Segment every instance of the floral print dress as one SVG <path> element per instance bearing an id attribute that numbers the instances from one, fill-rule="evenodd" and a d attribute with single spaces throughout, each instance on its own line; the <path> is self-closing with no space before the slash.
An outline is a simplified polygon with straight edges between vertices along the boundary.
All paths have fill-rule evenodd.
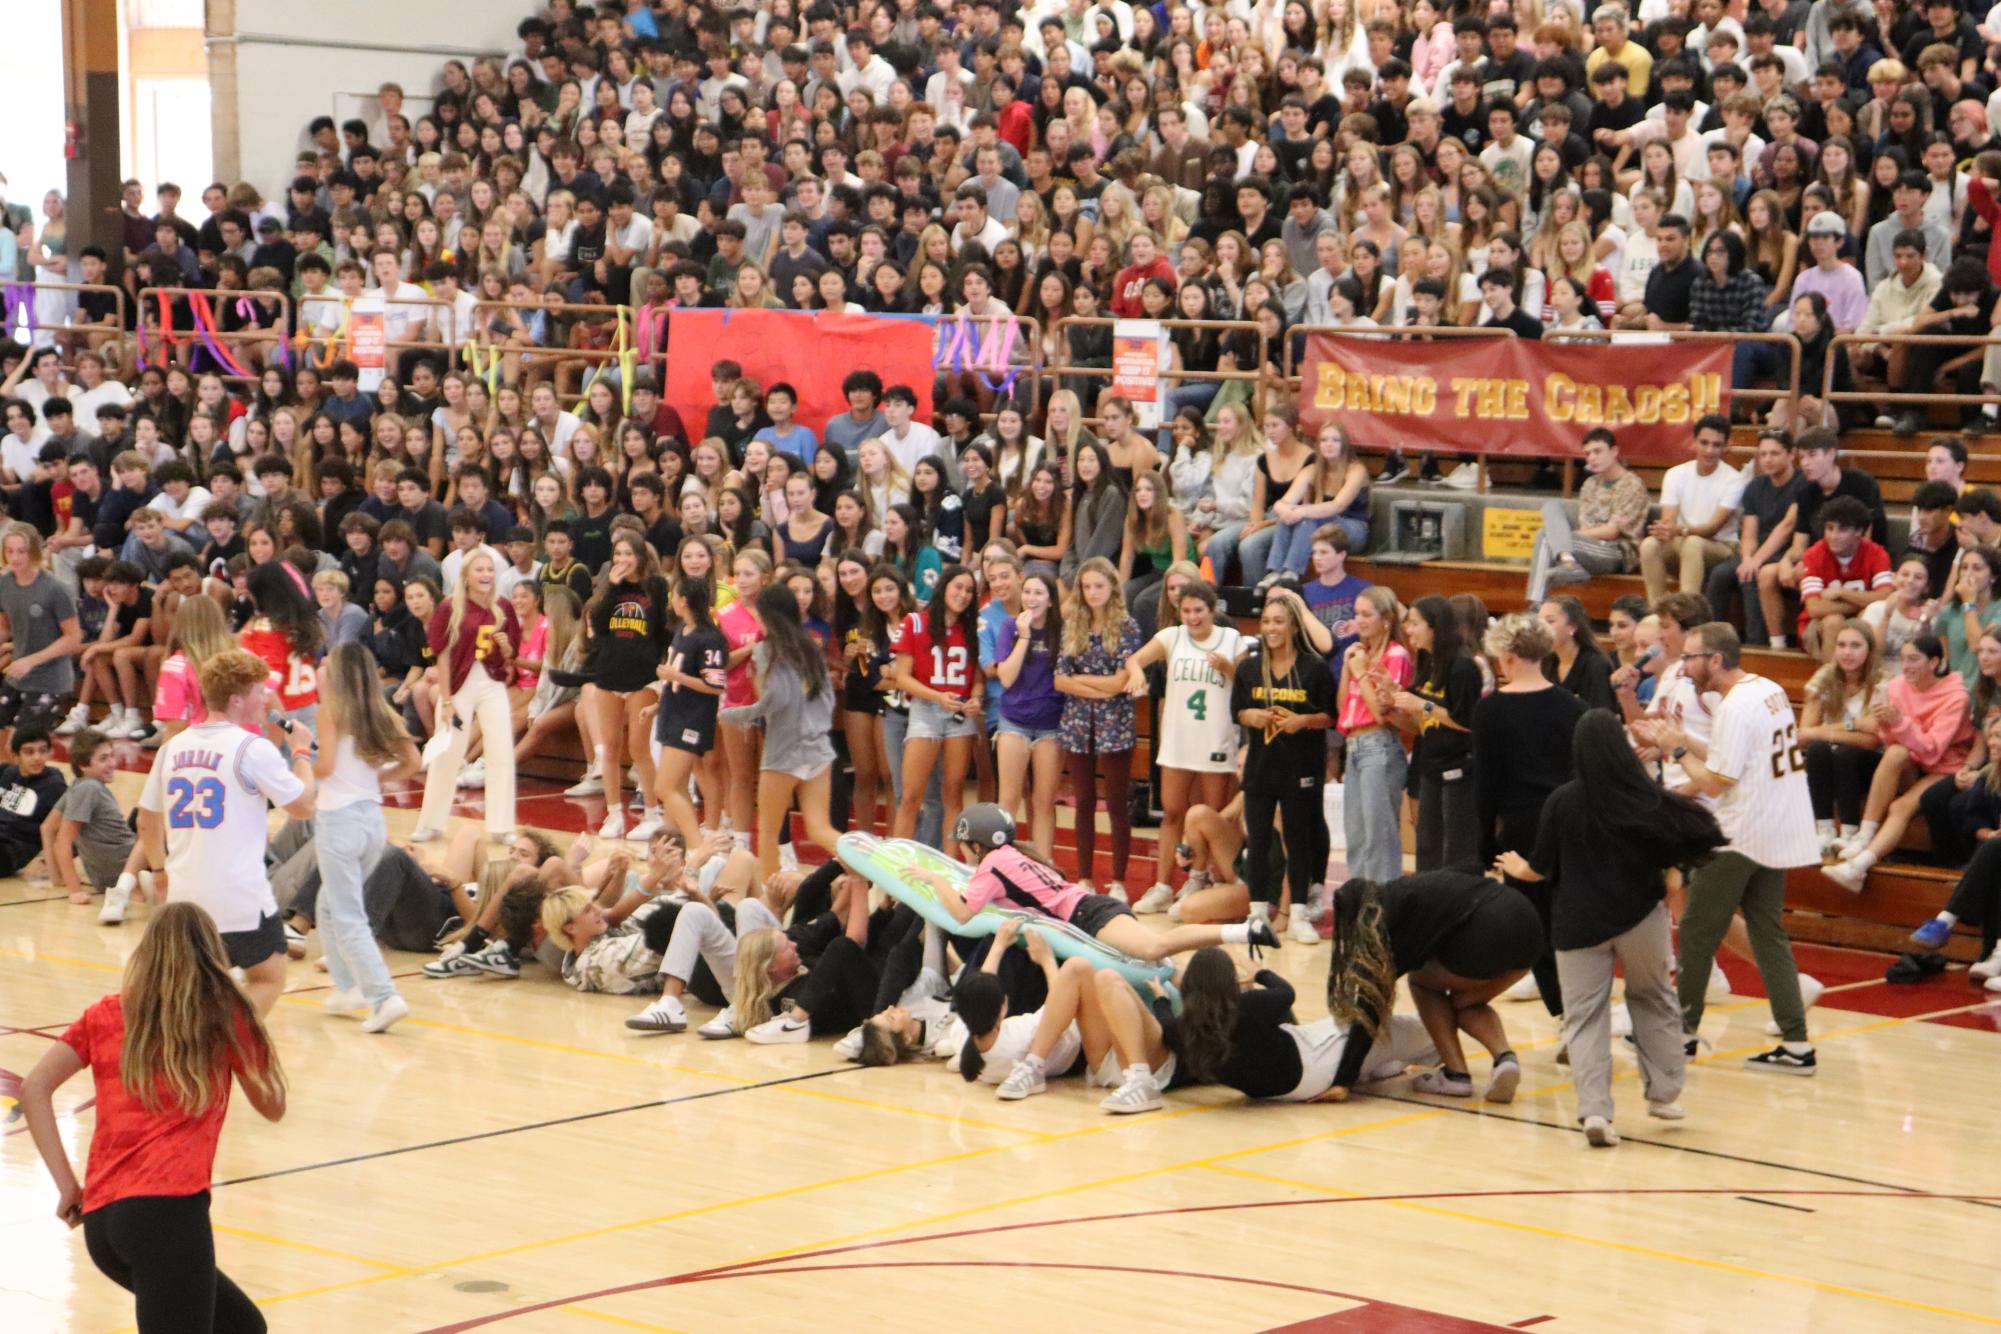
<path id="1" fill-rule="evenodd" d="M 1102 755 L 1129 752 L 1136 747 L 1135 701 L 1126 695 L 1104 700 L 1065 696 L 1058 737 L 1062 751 L 1072 754 Z M 1110 676 L 1121 673 L 1142 645 L 1138 623 L 1128 616 L 1120 628 L 1116 647 L 1108 650 L 1101 634 L 1093 633 L 1083 654 L 1059 654 L 1056 667 L 1057 675 Z"/>

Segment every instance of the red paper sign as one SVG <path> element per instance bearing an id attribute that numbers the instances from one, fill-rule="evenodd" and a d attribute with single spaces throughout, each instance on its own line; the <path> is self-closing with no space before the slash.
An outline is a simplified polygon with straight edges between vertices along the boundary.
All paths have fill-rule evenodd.
<path id="1" fill-rule="evenodd" d="M 1586 432 L 1600 425 L 1614 430 L 1625 462 L 1675 462 L 1689 457 L 1694 421 L 1707 414 L 1726 412 L 1732 356 L 1730 344 L 1718 341 L 1630 344 L 1491 338 L 1427 341 L 1314 334 L 1308 337 L 1299 410 L 1303 430 L 1314 431 L 1327 421 L 1340 425 L 1357 444 L 1427 451 L 1533 457 L 1575 457 Z"/>
<path id="2" fill-rule="evenodd" d="M 666 399 L 692 425 L 702 421 L 715 400 L 709 372 L 716 361 L 727 359 L 741 364 L 744 374 L 767 388 L 780 381 L 794 386 L 799 396 L 795 419 L 818 434 L 827 420 L 849 408 L 839 384 L 851 371 L 874 370 L 886 386 L 903 384 L 916 391 L 920 420 L 931 416 L 935 333 L 931 324 L 919 320 L 824 312 L 695 309 L 671 311 L 668 320 Z"/>

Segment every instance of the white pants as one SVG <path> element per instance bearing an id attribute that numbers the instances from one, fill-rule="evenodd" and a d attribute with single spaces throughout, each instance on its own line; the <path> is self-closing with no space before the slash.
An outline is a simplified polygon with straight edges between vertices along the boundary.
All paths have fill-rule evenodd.
<path id="1" fill-rule="evenodd" d="M 1332 1085 L 1345 1051 L 1350 1026 L 1329 1017 L 1304 1025 L 1282 1025 L 1299 1047 L 1303 1073 L 1298 1087 L 1277 1101 L 1308 1102 L 1326 1092 Z M 1393 1014 L 1370 1050 L 1357 1082 L 1370 1082 L 1400 1076 L 1408 1065 L 1436 1063 L 1439 1056 L 1421 1022 L 1413 1015 Z"/>
<path id="2" fill-rule="evenodd" d="M 486 771 L 484 802 L 486 830 L 490 837 L 511 836 L 516 829 L 515 812 L 516 779 L 510 702 L 507 690 L 478 663 L 450 701 L 450 711 L 454 718 L 448 750 L 426 771 L 424 799 L 419 824 L 422 829 L 443 831 L 455 794 L 456 782 L 464 764 L 473 725 L 479 726 L 484 743 L 483 760 Z"/>

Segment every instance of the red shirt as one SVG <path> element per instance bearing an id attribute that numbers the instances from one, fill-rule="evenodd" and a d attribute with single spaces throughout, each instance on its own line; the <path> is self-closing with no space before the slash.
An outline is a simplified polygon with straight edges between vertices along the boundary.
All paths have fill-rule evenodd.
<path id="1" fill-rule="evenodd" d="M 148 1111 L 123 1084 L 120 1073 L 124 1028 L 121 996 L 115 992 L 94 1002 L 68 1029 L 62 1038 L 90 1068 L 95 1086 L 95 1122 L 88 1155 L 82 1207 L 86 1214 L 121 1199 L 140 1197 L 185 1197 L 209 1190 L 216 1147 L 229 1104 L 230 1080 L 236 1072 L 234 1060 L 221 1074 L 221 1086 L 208 1111 L 199 1117 L 189 1117 L 163 1088 L 158 1110 Z"/>
<path id="2" fill-rule="evenodd" d="M 892 653 L 912 658 L 912 675 L 916 681 L 937 691 L 964 699 L 972 696 L 972 656 L 969 650 L 963 622 L 955 621 L 941 643 L 935 643 L 927 625 L 926 613 L 912 613 L 905 618 L 892 643 Z"/>
<path id="3" fill-rule="evenodd" d="M 1016 148 L 1017 152 L 1024 156 L 1029 152 L 1032 137 L 1033 115 L 1025 104 L 1018 100 L 996 113 L 998 137 Z"/>
<path id="4" fill-rule="evenodd" d="M 316 673 L 312 660 L 296 652 L 285 634 L 260 617 L 250 623 L 240 635 L 240 647 L 262 659 L 271 669 L 282 709 L 288 711 L 317 704 Z"/>
<path id="5" fill-rule="evenodd" d="M 1865 536 L 1848 562 L 1839 562 L 1824 539 L 1813 543 L 1801 557 L 1799 586 L 1801 605 L 1797 628 L 1802 635 L 1810 619 L 1806 608 L 1811 599 L 1830 590 L 1872 591 L 1888 586 L 1893 580 L 1887 549 Z"/>
<path id="6" fill-rule="evenodd" d="M 493 679 L 503 685 L 507 683 L 506 660 L 496 644 L 494 634 L 495 616 L 468 598 L 456 642 L 450 646 L 448 664 L 448 692 L 455 695 L 470 676 L 475 662 L 479 662 Z M 451 601 L 447 599 L 436 608 L 428 628 L 428 641 L 433 654 L 445 661 L 452 610 Z M 518 654 L 522 640 L 520 625 L 510 600 L 498 600 L 496 604 L 503 614 L 499 624 L 506 634 L 514 651 Z"/>
<path id="7" fill-rule="evenodd" d="M 1172 286 L 1176 284 L 1177 276 L 1175 269 L 1164 257 L 1157 257 L 1152 264 L 1143 268 L 1137 265 L 1129 265 L 1119 272 L 1115 280 L 1109 313 L 1118 318 L 1138 318 L 1144 314 L 1141 295 L 1147 280 L 1160 277 Z"/>

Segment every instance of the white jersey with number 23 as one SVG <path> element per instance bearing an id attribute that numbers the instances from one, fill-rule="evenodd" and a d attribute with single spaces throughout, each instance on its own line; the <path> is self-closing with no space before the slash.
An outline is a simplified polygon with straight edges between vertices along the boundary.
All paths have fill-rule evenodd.
<path id="1" fill-rule="evenodd" d="M 170 899 L 197 903 L 209 912 L 222 932 L 249 931 L 278 910 L 265 868 L 269 805 L 283 806 L 301 797 L 305 787 L 272 742 L 223 719 L 213 719 L 178 733 L 158 750 L 140 799 L 140 809 L 161 814 L 166 841 Z"/>

